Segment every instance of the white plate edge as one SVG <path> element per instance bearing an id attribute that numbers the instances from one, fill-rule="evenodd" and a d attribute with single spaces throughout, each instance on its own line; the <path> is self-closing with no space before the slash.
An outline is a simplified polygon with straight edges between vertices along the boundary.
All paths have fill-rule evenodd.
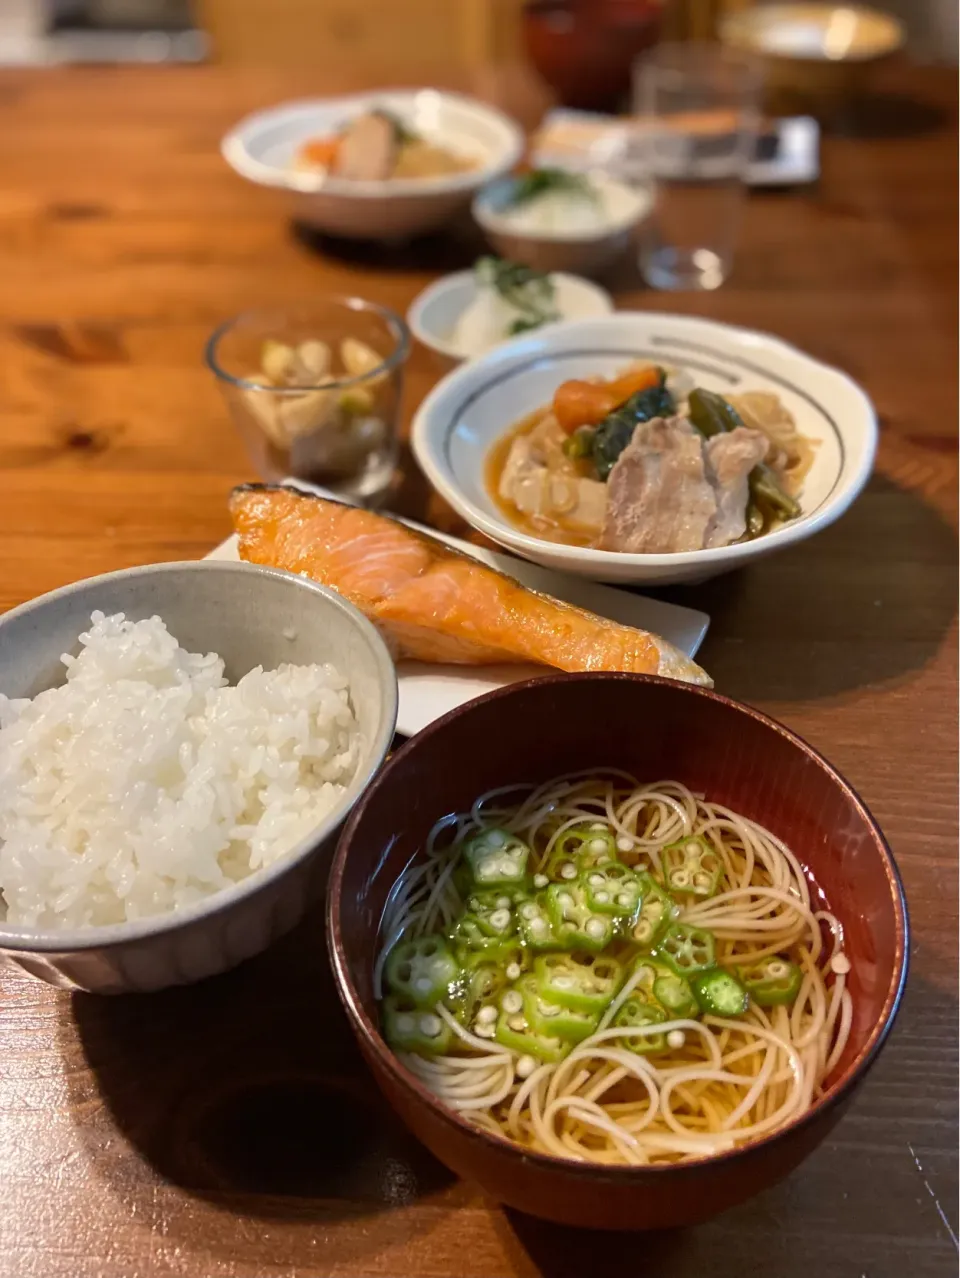
<path id="1" fill-rule="evenodd" d="M 400 662 L 397 667 L 399 694 L 397 733 L 411 737 L 446 712 L 490 690 L 539 675 L 554 674 L 558 671 L 533 665 L 501 667 L 481 666 L 437 666 L 416 662 Z M 403 519 L 404 523 L 510 576 L 533 574 L 548 581 L 559 580 L 560 589 L 547 590 L 544 584 L 531 587 L 569 603 L 563 592 L 608 594 L 638 601 L 668 620 L 667 626 L 648 624 L 643 627 L 672 643 L 689 657 L 696 657 L 710 625 L 710 616 L 701 610 L 652 598 L 639 592 L 593 582 L 538 565 L 508 554 L 479 547 L 411 520 Z M 236 534 L 232 534 L 202 558 L 216 560 L 238 559 Z M 342 501 L 333 494 L 303 481 L 286 481 L 305 491 Z M 668 622 L 672 615 L 686 623 L 682 634 Z M 598 615 L 609 615 L 594 608 Z M 457 695 L 458 687 L 466 695 Z M 634 621 L 623 624 L 643 624 Z"/>

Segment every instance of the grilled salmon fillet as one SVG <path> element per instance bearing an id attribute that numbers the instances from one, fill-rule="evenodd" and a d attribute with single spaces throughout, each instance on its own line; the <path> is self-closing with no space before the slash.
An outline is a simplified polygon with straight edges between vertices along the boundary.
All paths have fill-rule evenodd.
<path id="1" fill-rule="evenodd" d="M 665 640 L 642 630 L 625 626 L 525 588 L 511 578 L 392 518 L 283 487 L 246 485 L 233 490 L 230 506 L 242 560 L 303 574 L 343 595 L 376 624 L 398 656 L 433 663 L 487 664 L 532 662 L 567 671 L 622 671 L 655 674 L 708 686 L 712 682 L 703 670 Z"/>

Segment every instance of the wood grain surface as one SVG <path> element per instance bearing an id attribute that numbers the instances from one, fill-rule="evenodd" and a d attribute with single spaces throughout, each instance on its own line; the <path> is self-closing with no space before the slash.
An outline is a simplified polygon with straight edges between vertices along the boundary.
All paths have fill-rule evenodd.
<path id="1" fill-rule="evenodd" d="M 771 331 L 857 377 L 876 403 L 883 431 L 877 470 L 864 496 L 833 529 L 738 574 L 668 595 L 708 610 L 714 620 L 701 656 L 720 690 L 771 711 L 811 740 L 852 780 L 885 828 L 903 872 L 913 921 L 912 972 L 899 1026 L 834 1137 L 792 1177 L 746 1206 L 696 1230 L 622 1239 L 546 1226 L 503 1211 L 437 1165 L 386 1112 L 354 1049 L 326 961 L 319 913 L 266 955 L 215 981 L 151 997 L 108 999 L 58 992 L 12 971 L 0 974 L 0 1274 L 5 1278 L 305 1278 L 309 1275 L 462 1278 L 589 1278 L 600 1271 L 679 1278 L 730 1278 L 754 1271 L 782 1278 L 935 1278 L 956 1272 L 957 821 L 956 816 L 956 73 L 902 69 L 848 135 L 825 140 L 822 181 L 814 189 L 751 195 L 731 284 L 707 296 L 649 294 L 626 267 L 615 281 L 619 305 L 687 312 Z M 218 158 L 218 136 L 242 113 L 286 96 L 360 86 L 354 82 L 195 69 L 2 71 L 0 79 L 0 610 L 74 579 L 123 566 L 202 555 L 228 532 L 225 495 L 250 469 L 200 352 L 217 320 L 245 307 L 350 290 L 402 309 L 437 272 L 466 265 L 477 246 L 468 227 L 402 251 L 338 249 L 293 232 L 275 194 L 242 184 Z M 450 529 L 457 525 L 408 464 L 393 505 Z M 484 76 L 481 91 L 502 96 L 533 124 L 540 100 L 519 76 Z M 424 351 L 408 367 L 407 415 L 437 377 Z"/>

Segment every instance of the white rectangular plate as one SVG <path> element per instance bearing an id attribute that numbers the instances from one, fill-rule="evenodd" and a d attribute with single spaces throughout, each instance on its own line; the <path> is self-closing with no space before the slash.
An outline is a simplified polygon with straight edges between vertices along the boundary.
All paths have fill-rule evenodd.
<path id="1" fill-rule="evenodd" d="M 709 627 L 709 617 L 703 612 L 645 597 L 544 568 L 508 554 L 489 551 L 405 519 L 405 523 L 502 572 L 528 587 L 627 625 L 653 632 L 669 641 L 689 657 L 694 657 Z M 397 731 L 405 735 L 413 735 L 449 711 L 485 693 L 514 682 L 549 673 L 544 667 L 531 665 L 478 666 L 438 665 L 405 661 L 398 664 L 399 703 Z M 235 535 L 217 546 L 206 558 L 232 560 L 239 559 Z M 297 486 L 309 491 L 309 486 L 298 481 Z M 334 496 L 314 488 L 321 495 Z"/>

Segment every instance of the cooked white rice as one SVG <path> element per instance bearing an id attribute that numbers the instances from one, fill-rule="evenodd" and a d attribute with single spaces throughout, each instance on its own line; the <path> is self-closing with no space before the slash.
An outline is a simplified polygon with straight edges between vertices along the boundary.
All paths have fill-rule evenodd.
<path id="1" fill-rule="evenodd" d="M 182 650 L 159 617 L 137 622 L 93 612 L 91 630 L 80 636 L 80 656 L 63 656 L 67 682 L 26 701 L 0 696 L 0 885 L 8 922 L 50 928 L 108 924 L 176 910 L 230 885 L 281 857 L 334 809 L 356 769 L 360 740 L 345 678 L 331 665 L 281 665 L 276 671 L 253 670 L 228 687 L 221 658 Z"/>

